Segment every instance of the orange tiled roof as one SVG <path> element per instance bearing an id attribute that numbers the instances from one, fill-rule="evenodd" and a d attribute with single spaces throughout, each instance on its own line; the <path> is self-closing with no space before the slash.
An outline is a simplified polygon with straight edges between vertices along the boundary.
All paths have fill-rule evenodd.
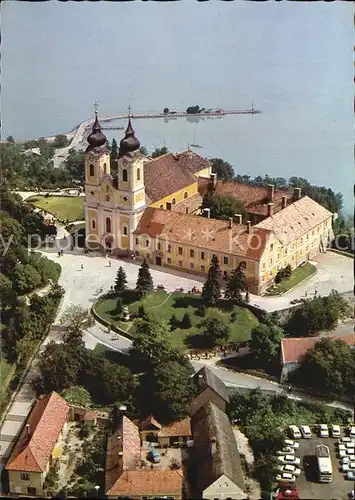
<path id="1" fill-rule="evenodd" d="M 229 195 L 241 201 L 248 212 L 267 216 L 268 212 L 268 191 L 266 187 L 256 186 L 228 181 L 217 180 L 214 192 L 219 195 Z M 273 208 L 274 214 L 282 210 L 282 196 L 286 196 L 288 205 L 293 202 L 292 195 L 287 191 L 274 189 Z M 199 192 L 203 195 L 208 191 L 211 184 L 209 179 L 203 178 L 199 178 Z"/>
<path id="2" fill-rule="evenodd" d="M 138 235 L 146 235 L 154 238 L 159 235 L 168 242 L 178 243 L 209 250 L 222 252 L 226 254 L 241 256 L 256 260 L 260 260 L 271 232 L 262 228 L 257 228 L 253 226 L 249 235 L 246 226 L 234 224 L 229 230 L 229 221 L 221 220 L 192 215 L 186 215 L 170 211 L 151 208 L 147 208 L 144 212 L 134 233 Z"/>
<path id="3" fill-rule="evenodd" d="M 166 426 L 162 427 L 158 434 L 159 437 L 182 437 L 191 436 L 190 418 L 186 417 L 185 419 L 178 421 L 173 422 Z"/>
<path id="4" fill-rule="evenodd" d="M 151 415 L 150 415 L 140 422 L 140 429 L 143 430 L 150 429 L 152 425 L 156 427 L 156 428 L 160 430 L 162 427 L 160 423 Z"/>
<path id="5" fill-rule="evenodd" d="M 284 244 L 289 244 L 305 234 L 321 223 L 329 219 L 333 214 L 308 196 L 305 196 L 274 215 L 255 225 L 254 227 L 266 229 L 273 231 L 278 239 Z"/>
<path id="6" fill-rule="evenodd" d="M 69 412 L 69 405 L 60 395 L 53 391 L 52 393 L 36 401 L 34 406 L 31 411 L 29 416 L 6 466 L 6 470 L 13 471 L 36 472 L 44 472 L 50 456 L 66 420 Z M 25 428 L 28 423 L 29 428 Z"/>
<path id="7" fill-rule="evenodd" d="M 105 492 L 107 496 L 123 496 L 128 497 L 145 496 L 149 497 L 160 496 L 164 496 L 181 497 L 182 493 L 183 483 L 182 471 L 178 470 L 162 470 L 156 469 L 148 470 L 145 469 L 141 470 L 133 470 L 125 471 L 111 488 Z"/>
<path id="8" fill-rule="evenodd" d="M 113 435 L 108 438 L 106 457 L 106 466 L 105 487 L 107 491 L 115 488 L 117 482 L 124 471 L 137 468 L 140 464 L 141 456 L 141 447 L 139 431 L 138 427 L 129 419 L 125 416 L 123 416 L 122 421 Z"/>
<path id="9" fill-rule="evenodd" d="M 316 337 L 287 338 L 285 338 L 281 341 L 281 348 L 282 362 L 283 364 L 292 363 L 298 363 L 302 361 L 302 359 L 308 350 L 312 349 L 316 343 L 320 341 L 323 337 Z M 334 340 L 343 340 L 347 344 L 351 346 L 355 347 L 355 336 L 354 332 L 349 334 L 338 336 L 328 336 Z"/>
<path id="10" fill-rule="evenodd" d="M 192 151 L 185 151 L 181 153 L 168 153 L 155 159 L 144 162 L 144 180 L 146 193 L 151 203 L 155 202 L 198 181 L 196 175 L 200 171 L 207 168 L 211 168 L 211 163 L 205 158 Z"/>
<path id="11" fill-rule="evenodd" d="M 189 198 L 184 200 L 177 204 L 172 206 L 172 211 L 178 212 L 184 214 L 186 214 L 186 207 L 188 210 L 188 214 L 192 214 L 199 210 L 201 206 L 203 200 L 202 196 L 198 193 Z"/>

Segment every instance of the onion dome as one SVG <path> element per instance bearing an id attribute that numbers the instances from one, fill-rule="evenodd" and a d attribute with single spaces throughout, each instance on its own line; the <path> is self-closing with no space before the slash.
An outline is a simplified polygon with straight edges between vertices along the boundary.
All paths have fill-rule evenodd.
<path id="1" fill-rule="evenodd" d="M 98 120 L 97 113 L 96 111 L 95 113 L 95 120 L 92 128 L 92 132 L 88 135 L 87 141 L 89 145 L 88 149 L 91 149 L 103 146 L 107 141 L 107 140 L 106 136 L 102 133 L 100 124 Z"/>
<path id="2" fill-rule="evenodd" d="M 119 156 L 123 156 L 128 153 L 138 150 L 140 146 L 140 144 L 139 140 L 135 137 L 133 128 L 132 127 L 131 120 L 129 119 L 128 125 L 126 130 L 125 133 L 125 137 L 120 141 Z"/>

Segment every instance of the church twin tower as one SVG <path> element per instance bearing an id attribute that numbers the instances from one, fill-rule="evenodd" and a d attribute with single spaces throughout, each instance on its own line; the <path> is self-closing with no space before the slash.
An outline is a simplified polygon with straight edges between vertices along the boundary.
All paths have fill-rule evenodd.
<path id="1" fill-rule="evenodd" d="M 111 176 L 110 167 L 110 154 L 107 140 L 101 129 L 97 115 L 95 110 L 95 118 L 91 133 L 87 138 L 88 146 L 85 152 L 85 191 L 86 201 L 85 205 L 86 239 L 88 248 L 104 250 L 108 251 L 113 250 L 120 254 L 129 254 L 133 247 L 133 232 L 136 228 L 140 218 L 146 207 L 144 177 L 144 163 L 146 159 L 139 151 L 140 144 L 134 133 L 130 119 L 125 133 L 125 137 L 121 140 L 119 150 L 117 162 L 117 174 Z"/>

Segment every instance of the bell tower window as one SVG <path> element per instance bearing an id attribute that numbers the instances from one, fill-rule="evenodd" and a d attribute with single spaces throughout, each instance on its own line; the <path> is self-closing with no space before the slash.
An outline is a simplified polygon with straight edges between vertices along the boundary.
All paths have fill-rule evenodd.
<path id="1" fill-rule="evenodd" d="M 122 180 L 123 182 L 127 182 L 128 180 L 128 176 L 127 169 L 123 169 L 122 172 Z"/>
<path id="2" fill-rule="evenodd" d="M 107 164 L 105 163 L 104 162 L 103 167 L 104 175 L 106 175 L 107 171 Z"/>
<path id="3" fill-rule="evenodd" d="M 94 166 L 95 165 L 91 164 L 89 166 L 89 174 L 90 176 L 94 176 L 95 174 L 94 169 L 95 171 Z"/>
<path id="4" fill-rule="evenodd" d="M 108 217 L 106 217 L 106 231 L 107 233 L 111 233 L 111 219 Z"/>
<path id="5" fill-rule="evenodd" d="M 140 168 L 137 168 L 137 181 L 139 181 L 141 177 Z"/>

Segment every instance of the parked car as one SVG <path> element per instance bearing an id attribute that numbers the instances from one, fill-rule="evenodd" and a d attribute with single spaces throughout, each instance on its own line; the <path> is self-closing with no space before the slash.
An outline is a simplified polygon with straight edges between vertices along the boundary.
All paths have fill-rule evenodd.
<path id="1" fill-rule="evenodd" d="M 340 444 L 338 445 L 339 451 L 346 451 L 346 447 L 345 442 L 344 444 Z"/>
<path id="2" fill-rule="evenodd" d="M 349 468 L 352 470 L 355 470 L 355 462 L 353 461 L 352 460 L 349 464 Z"/>
<path id="3" fill-rule="evenodd" d="M 297 477 L 301 474 L 301 469 L 294 465 L 290 464 L 284 464 L 286 465 L 282 465 L 281 468 L 282 472 L 290 473 Z"/>
<path id="4" fill-rule="evenodd" d="M 351 462 L 350 461 L 350 456 L 345 456 L 341 458 L 340 459 L 340 463 L 342 464 Z"/>
<path id="5" fill-rule="evenodd" d="M 319 427 L 319 433 L 320 437 L 328 438 L 329 437 L 329 433 L 328 426 L 325 424 L 320 424 Z"/>
<path id="6" fill-rule="evenodd" d="M 301 433 L 298 427 L 294 425 L 290 425 L 289 427 L 289 431 L 291 435 L 294 439 L 300 439 L 302 437 L 301 434 Z"/>
<path id="7" fill-rule="evenodd" d="M 346 451 L 347 454 L 350 455 L 350 456 L 355 454 L 355 448 L 351 447 L 352 448 L 347 448 Z"/>
<path id="8" fill-rule="evenodd" d="M 331 425 L 331 433 L 333 438 L 340 437 L 341 433 L 341 430 L 339 425 Z"/>
<path id="9" fill-rule="evenodd" d="M 276 475 L 276 481 L 279 482 L 286 482 L 295 483 L 296 479 L 295 476 L 289 473 L 284 473 Z"/>
<path id="10" fill-rule="evenodd" d="M 353 442 L 351 438 L 349 437 L 343 437 L 339 439 L 338 442 L 338 443 L 342 443 Z"/>
<path id="11" fill-rule="evenodd" d="M 343 472 L 344 473 L 349 471 L 350 469 L 350 464 L 348 463 L 344 463 L 340 465 L 341 472 Z"/>
<path id="12" fill-rule="evenodd" d="M 349 426 L 349 437 L 351 438 L 355 438 L 355 426 Z"/>
<path id="13" fill-rule="evenodd" d="M 355 481 L 355 471 L 350 471 L 346 473 L 346 479 L 349 480 Z"/>
<path id="14" fill-rule="evenodd" d="M 290 447 L 285 447 L 280 450 L 276 452 L 276 455 L 282 455 L 293 454 L 295 453 L 295 449 Z"/>
<path id="15" fill-rule="evenodd" d="M 351 442 L 347 442 L 346 444 L 345 442 L 345 447 L 346 449 L 355 448 L 355 444 Z"/>
<path id="16" fill-rule="evenodd" d="M 303 438 L 312 438 L 312 435 L 310 427 L 307 425 L 301 425 L 301 431 Z"/>
<path id="17" fill-rule="evenodd" d="M 295 449 L 298 449 L 299 447 L 299 443 L 293 440 L 287 439 L 285 439 L 284 442 L 285 446 Z"/>
<path id="18" fill-rule="evenodd" d="M 161 461 L 161 457 L 159 452 L 158 451 L 153 449 L 154 450 L 149 451 L 148 455 L 148 459 L 152 462 L 155 463 L 159 463 Z"/>
<path id="19" fill-rule="evenodd" d="M 282 456 L 278 457 L 278 461 L 283 464 L 287 464 L 287 463 L 296 465 L 300 465 L 301 462 L 300 458 L 296 457 L 292 455 L 285 455 L 287 456 Z"/>

